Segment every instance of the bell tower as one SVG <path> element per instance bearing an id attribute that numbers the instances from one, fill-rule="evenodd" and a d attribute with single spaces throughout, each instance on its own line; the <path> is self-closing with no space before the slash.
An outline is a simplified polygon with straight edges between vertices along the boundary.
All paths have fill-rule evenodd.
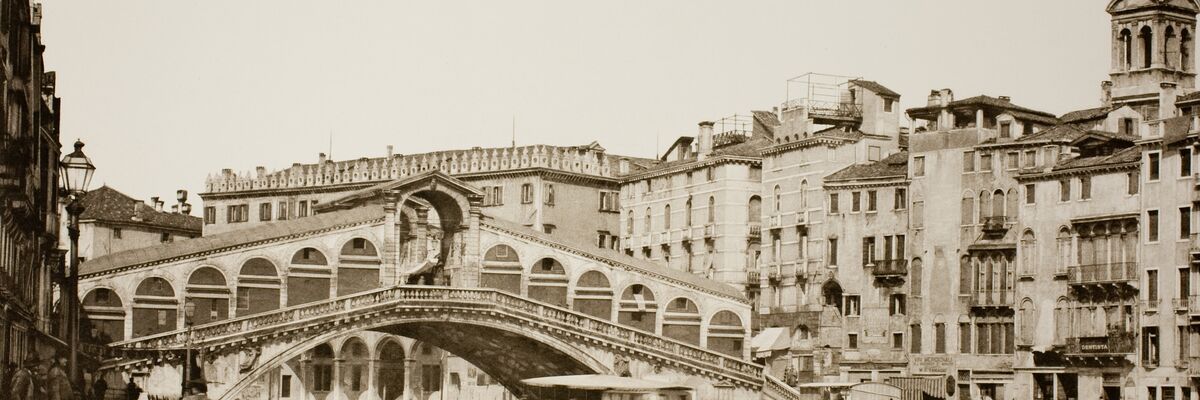
<path id="1" fill-rule="evenodd" d="M 1106 8 L 1111 17 L 1111 67 L 1110 72 L 1111 86 L 1105 85 L 1104 97 L 1115 104 L 1128 104 L 1142 111 L 1143 115 L 1157 115 L 1158 97 L 1163 83 L 1173 83 L 1181 94 L 1195 91 L 1195 39 L 1196 16 L 1200 11 L 1200 4 L 1195 0 L 1111 0 Z"/>

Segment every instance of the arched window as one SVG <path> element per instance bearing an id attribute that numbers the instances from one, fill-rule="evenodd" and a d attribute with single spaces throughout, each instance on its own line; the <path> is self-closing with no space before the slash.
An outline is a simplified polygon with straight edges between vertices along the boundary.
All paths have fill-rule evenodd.
<path id="1" fill-rule="evenodd" d="M 532 299 L 562 307 L 567 307 L 567 280 L 565 268 L 560 262 L 552 258 L 544 258 L 533 264 L 529 281 L 528 296 Z"/>
<path id="2" fill-rule="evenodd" d="M 252 258 L 242 265 L 237 278 L 237 294 L 235 312 L 237 316 L 243 316 L 278 309 L 280 305 L 281 280 L 274 264 L 265 258 Z"/>
<path id="3" fill-rule="evenodd" d="M 1031 275 L 1035 273 L 1036 269 L 1036 244 L 1033 231 L 1027 229 L 1022 235 L 1019 250 L 1021 254 L 1020 256 L 1021 264 L 1020 268 L 1023 275 Z"/>
<path id="4" fill-rule="evenodd" d="M 630 210 L 627 215 L 627 220 L 626 233 L 632 236 L 634 229 L 634 214 L 633 210 Z"/>
<path id="5" fill-rule="evenodd" d="M 1188 71 L 1192 69 L 1190 55 L 1190 43 L 1192 39 L 1188 30 L 1186 28 L 1181 31 L 1179 46 L 1180 70 Z"/>
<path id="6" fill-rule="evenodd" d="M 312 390 L 318 392 L 327 392 L 332 391 L 334 355 L 333 348 L 327 343 L 322 343 L 313 349 L 309 358 L 311 361 L 311 373 L 310 380 L 313 385 Z"/>
<path id="7" fill-rule="evenodd" d="M 1153 36 L 1152 29 L 1148 26 L 1143 26 L 1140 31 L 1140 37 L 1141 41 L 1143 62 L 1142 65 L 1143 68 L 1150 68 L 1152 64 L 1153 46 Z"/>
<path id="8" fill-rule="evenodd" d="M 911 296 L 920 296 L 922 293 L 923 271 L 923 262 L 921 258 L 914 258 L 910 264 L 910 276 L 911 274 L 910 293 Z"/>
<path id="9" fill-rule="evenodd" d="M 971 225 L 975 217 L 975 211 L 974 207 L 975 203 L 974 199 L 969 192 L 963 196 L 961 203 L 961 225 Z"/>
<path id="10" fill-rule="evenodd" d="M 1032 300 L 1025 298 L 1020 305 L 1019 314 L 1020 321 L 1019 340 L 1019 344 L 1032 345 L 1034 338 L 1034 331 L 1036 327 L 1036 312 Z"/>
<path id="11" fill-rule="evenodd" d="M 807 187 L 808 183 L 807 180 L 802 180 L 800 184 L 799 191 L 798 193 L 800 210 L 802 212 L 807 210 Z"/>
<path id="12" fill-rule="evenodd" d="M 177 326 L 178 306 L 174 290 L 168 280 L 158 277 L 149 277 L 140 282 L 136 289 L 133 301 L 133 337 L 140 337 L 175 330 Z"/>
<path id="13" fill-rule="evenodd" d="M 671 230 L 671 207 L 668 203 L 664 208 L 663 222 L 665 230 Z"/>
<path id="14" fill-rule="evenodd" d="M 223 274 L 214 267 L 201 267 L 192 273 L 185 288 L 186 298 L 185 303 L 192 303 L 195 307 L 193 316 L 190 323 L 199 325 L 228 318 L 230 292 Z"/>
<path id="15" fill-rule="evenodd" d="M 992 201 L 992 217 L 1001 217 L 1005 216 L 1005 194 L 1003 190 L 996 189 L 994 193 Z"/>
<path id="16" fill-rule="evenodd" d="M 748 207 L 748 221 L 753 222 L 758 222 L 761 218 L 761 200 L 759 196 L 751 196 L 749 200 Z"/>
<path id="17" fill-rule="evenodd" d="M 480 286 L 496 289 L 514 294 L 520 294 L 523 268 L 516 250 L 507 245 L 499 244 L 489 249 L 485 253 L 480 276 Z"/>
<path id="18" fill-rule="evenodd" d="M 832 280 L 830 280 L 823 285 L 822 290 L 823 304 L 827 306 L 832 306 L 836 308 L 841 315 L 843 308 L 842 300 L 843 298 L 843 293 L 842 289 L 838 283 Z"/>
<path id="19" fill-rule="evenodd" d="M 652 229 L 651 210 L 650 206 L 645 209 L 644 222 L 644 228 L 643 233 L 648 234 Z"/>
<path id="20" fill-rule="evenodd" d="M 707 223 L 711 224 L 715 222 L 715 198 L 711 196 L 708 198 L 707 219 Z"/>
<path id="21" fill-rule="evenodd" d="M 707 334 L 707 347 L 712 350 L 735 357 L 741 357 L 744 350 L 744 339 L 746 334 L 742 319 L 732 311 L 724 310 L 715 314 L 710 321 Z"/>
<path id="22" fill-rule="evenodd" d="M 378 288 L 380 284 L 380 273 L 381 261 L 375 246 L 372 242 L 364 238 L 355 238 L 348 241 L 343 245 L 338 258 L 337 289 L 337 295 L 341 296 Z"/>
<path id="23" fill-rule="evenodd" d="M 91 332 L 84 332 L 80 335 L 89 335 L 102 345 L 117 341 L 125 340 L 124 329 L 126 315 L 122 301 L 115 291 L 105 288 L 97 288 L 87 293 L 82 302 L 82 307 L 91 325 Z"/>
<path id="24" fill-rule="evenodd" d="M 695 302 L 686 297 L 678 297 L 667 303 L 666 311 L 664 315 L 663 335 L 667 337 L 696 345 L 700 345 L 700 334 L 701 316 Z"/>
<path id="25" fill-rule="evenodd" d="M 1058 255 L 1055 267 L 1057 272 L 1066 272 L 1068 268 L 1073 265 L 1072 260 L 1072 236 L 1070 230 L 1066 227 L 1061 227 L 1056 238 L 1056 244 Z"/>
<path id="26" fill-rule="evenodd" d="M 618 323 L 648 332 L 655 332 L 658 304 L 656 303 L 654 293 L 647 287 L 640 284 L 632 284 L 622 292 L 618 313 Z"/>
<path id="27" fill-rule="evenodd" d="M 985 191 L 980 193 L 979 201 L 979 205 L 978 209 L 979 213 L 978 223 L 982 224 L 987 217 L 991 215 L 987 214 L 991 211 L 992 207 L 991 197 L 989 192 Z"/>
<path id="28" fill-rule="evenodd" d="M 368 388 L 368 375 L 369 374 L 367 361 L 368 357 L 366 346 L 360 338 L 351 338 L 343 343 L 340 353 L 341 364 L 340 365 L 342 389 L 349 392 L 349 398 L 356 399 Z"/>
<path id="29" fill-rule="evenodd" d="M 612 310 L 613 292 L 609 280 L 602 272 L 592 270 L 584 273 L 576 280 L 574 298 L 572 302 L 572 309 L 576 311 L 606 320 L 612 320 Z"/>
<path id="30" fill-rule="evenodd" d="M 1019 197 L 1016 192 L 1016 188 L 1008 190 L 1006 198 L 1006 211 L 1005 215 L 1011 220 L 1015 220 L 1017 218 L 1018 210 L 1018 203 Z"/>
<path id="31" fill-rule="evenodd" d="M 693 207 L 692 198 L 693 197 L 689 196 L 685 204 L 685 226 L 689 228 L 693 226 Z"/>
<path id="32" fill-rule="evenodd" d="M 1120 64 L 1123 70 L 1129 70 L 1132 66 L 1133 46 L 1131 33 L 1129 29 L 1123 29 L 1120 33 L 1121 57 Z"/>
<path id="33" fill-rule="evenodd" d="M 308 246 L 296 252 L 292 258 L 287 279 L 287 305 L 291 306 L 324 300 L 330 298 L 332 271 L 329 267 L 326 257 L 318 250 Z"/>
<path id="34" fill-rule="evenodd" d="M 1055 325 L 1054 344 L 1066 344 L 1066 338 L 1071 336 L 1070 328 L 1071 326 L 1071 310 L 1069 302 L 1066 298 L 1059 298 L 1056 303 L 1055 314 Z"/>
<path id="35" fill-rule="evenodd" d="M 396 339 L 386 339 L 380 346 L 378 361 L 379 368 L 376 391 L 384 399 L 398 398 L 397 394 L 402 394 L 404 390 L 405 379 L 404 370 L 405 354 L 402 346 Z"/>
<path id="36" fill-rule="evenodd" d="M 973 270 L 973 261 L 969 256 L 965 255 L 960 258 L 959 273 L 960 274 L 959 278 L 960 294 L 971 294 L 973 289 L 973 284 L 975 277 Z"/>
<path id="37" fill-rule="evenodd" d="M 1163 46 L 1164 48 L 1164 63 L 1167 68 L 1171 68 L 1175 66 L 1175 58 L 1178 57 L 1179 40 L 1175 33 L 1174 27 L 1168 25 L 1164 32 L 1164 36 L 1165 42 Z"/>
<path id="38" fill-rule="evenodd" d="M 781 189 L 779 185 L 775 185 L 773 189 L 773 199 L 774 203 L 773 207 L 775 212 L 780 212 L 782 208 L 782 204 Z"/>

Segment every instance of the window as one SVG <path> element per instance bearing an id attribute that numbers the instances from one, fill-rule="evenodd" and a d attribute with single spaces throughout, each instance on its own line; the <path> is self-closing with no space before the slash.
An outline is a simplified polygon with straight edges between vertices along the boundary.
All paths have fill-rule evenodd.
<path id="1" fill-rule="evenodd" d="M 165 326 L 167 323 L 167 310 L 158 310 L 157 315 L 157 324 L 160 326 Z"/>
<path id="2" fill-rule="evenodd" d="M 851 212 L 857 212 L 861 211 L 861 192 L 854 191 L 856 192 L 852 192 L 852 208 Z"/>
<path id="3" fill-rule="evenodd" d="M 893 316 L 906 314 L 906 299 L 904 294 L 893 294 L 890 296 L 889 311 L 889 315 Z"/>
<path id="4" fill-rule="evenodd" d="M 911 218 L 913 228 L 923 228 L 924 205 L 924 201 L 914 201 L 911 213 Z"/>
<path id="5" fill-rule="evenodd" d="M 216 216 L 216 208 L 212 206 L 208 206 L 204 208 L 204 224 L 215 224 Z"/>
<path id="6" fill-rule="evenodd" d="M 484 197 L 483 206 L 498 206 L 503 205 L 503 186 L 487 186 L 483 187 Z"/>
<path id="7" fill-rule="evenodd" d="M 712 182 L 715 178 L 715 172 L 714 167 L 710 166 L 706 168 L 706 179 L 708 182 Z"/>
<path id="8" fill-rule="evenodd" d="M 1011 138 L 1011 121 L 1004 121 L 1000 122 L 999 133 L 1000 138 Z"/>
<path id="9" fill-rule="evenodd" d="M 1081 189 L 1081 199 L 1086 200 L 1091 198 L 1091 177 L 1087 176 L 1080 177 Z"/>
<path id="10" fill-rule="evenodd" d="M 974 172 L 975 168 L 975 151 L 964 151 L 963 156 L 963 172 Z"/>
<path id="11" fill-rule="evenodd" d="M 304 217 L 308 216 L 309 205 L 307 201 L 299 201 L 298 204 L 297 217 Z"/>
<path id="12" fill-rule="evenodd" d="M 942 354 L 946 353 L 946 339 L 945 324 L 940 322 L 935 324 L 935 353 Z"/>
<path id="13" fill-rule="evenodd" d="M 248 205 L 242 204 L 244 205 L 233 205 L 227 207 L 227 222 L 233 223 L 242 222 L 246 222 L 248 219 Z"/>
<path id="14" fill-rule="evenodd" d="M 1191 149 L 1186 147 L 1179 149 L 1180 165 L 1180 177 L 1186 177 L 1191 176 Z"/>
<path id="15" fill-rule="evenodd" d="M 1069 180 L 1059 180 L 1060 188 L 1060 202 L 1070 201 L 1071 197 L 1071 188 Z"/>
<path id="16" fill-rule="evenodd" d="M 1009 152 L 1005 154 L 1006 158 L 1007 169 L 1011 170 L 1015 170 L 1019 168 L 1019 163 L 1020 153 L 1016 152 Z"/>
<path id="17" fill-rule="evenodd" d="M 892 349 L 903 349 L 903 332 L 893 332 L 892 337 Z"/>
<path id="18" fill-rule="evenodd" d="M 276 220 L 284 220 L 288 219 L 288 214 L 289 212 L 288 207 L 288 203 L 285 201 L 281 201 L 278 203 L 277 216 Z"/>
<path id="19" fill-rule="evenodd" d="M 775 185 L 773 189 L 773 208 L 776 213 L 780 212 L 782 207 L 782 200 L 781 189 L 779 185 Z"/>
<path id="20" fill-rule="evenodd" d="M 352 240 L 352 247 L 353 249 L 362 250 L 366 248 L 366 240 L 362 238 L 356 238 Z M 504 250 L 507 251 L 507 249 Z"/>
<path id="21" fill-rule="evenodd" d="M 1119 133 L 1125 135 L 1136 135 L 1134 127 L 1134 118 L 1121 118 L 1118 128 Z"/>
<path id="22" fill-rule="evenodd" d="M 1160 351 L 1159 353 L 1159 334 L 1158 327 L 1143 327 L 1142 359 L 1143 363 L 1149 365 L 1157 365 L 1159 362 Z"/>
<path id="23" fill-rule="evenodd" d="M 1127 194 L 1131 195 L 1135 195 L 1139 193 L 1139 173 L 1136 171 L 1127 173 Z"/>
<path id="24" fill-rule="evenodd" d="M 634 228 L 634 214 L 631 209 L 628 214 L 626 226 L 626 235 L 632 235 Z"/>
<path id="25" fill-rule="evenodd" d="M 112 231 L 112 237 L 115 239 L 121 239 L 122 237 L 122 229 L 120 228 L 113 228 Z"/>
<path id="26" fill-rule="evenodd" d="M 910 353 L 916 354 L 920 354 L 922 351 L 922 347 L 921 326 L 918 324 L 913 324 L 910 328 Z"/>
<path id="27" fill-rule="evenodd" d="M 693 209 L 691 196 L 686 200 L 684 212 L 685 216 L 685 226 L 689 228 L 693 226 Z"/>
<path id="28" fill-rule="evenodd" d="M 877 210 L 877 191 L 873 190 L 870 190 L 866 193 L 868 194 L 867 211 L 869 212 L 873 212 Z"/>
<path id="29" fill-rule="evenodd" d="M 1190 232 L 1191 218 L 1190 214 L 1191 208 L 1189 207 L 1181 207 L 1179 210 L 1180 239 L 1185 240 L 1190 237 Z"/>
<path id="30" fill-rule="evenodd" d="M 1153 301 L 1157 301 L 1159 297 L 1158 290 L 1158 271 L 1154 269 L 1146 270 L 1147 288 L 1147 299 Z"/>
<path id="31" fill-rule="evenodd" d="M 993 170 L 992 154 L 988 153 L 981 153 L 980 157 L 980 161 L 979 170 L 985 172 L 989 172 Z"/>
<path id="32" fill-rule="evenodd" d="M 894 199 L 893 210 L 902 210 L 906 208 L 907 201 L 906 196 L 906 188 L 896 188 L 894 194 Z"/>
<path id="33" fill-rule="evenodd" d="M 280 393 L 280 397 L 285 398 L 291 398 L 292 375 L 281 375 Z"/>
<path id="34" fill-rule="evenodd" d="M 1148 210 L 1147 213 L 1147 242 L 1157 242 L 1159 237 L 1158 230 L 1158 220 L 1159 214 L 1157 210 Z"/>
<path id="35" fill-rule="evenodd" d="M 1024 152 L 1022 161 L 1023 161 L 1022 168 L 1034 168 L 1036 165 L 1037 156 L 1036 155 L 1036 150 L 1028 150 Z M 1026 125 L 1027 127 L 1032 125 Z"/>
<path id="36" fill-rule="evenodd" d="M 707 223 L 712 224 L 715 222 L 715 197 L 710 196 L 708 200 L 708 208 Z"/>
<path id="37" fill-rule="evenodd" d="M 861 313 L 861 303 L 860 296 L 856 295 L 847 295 L 843 297 L 845 301 L 844 316 L 859 316 Z"/>
<path id="38" fill-rule="evenodd" d="M 925 174 L 925 156 L 913 156 L 913 177 L 923 177 Z"/>
<path id="39" fill-rule="evenodd" d="M 877 161 L 881 159 L 881 148 L 878 146 L 868 146 L 868 161 Z"/>
<path id="40" fill-rule="evenodd" d="M 663 221 L 663 229 L 669 231 L 671 228 L 671 208 L 669 204 L 664 206 Z"/>
<path id="41" fill-rule="evenodd" d="M 961 322 L 958 324 L 959 328 L 959 353 L 964 354 L 971 354 L 972 345 L 972 337 L 971 324 L 968 322 Z"/>
<path id="42" fill-rule="evenodd" d="M 172 237 L 170 233 L 164 232 L 160 234 L 160 242 L 165 243 L 172 242 Z"/>
<path id="43" fill-rule="evenodd" d="M 543 196 L 544 204 L 552 206 L 555 204 L 554 185 L 552 184 L 544 184 L 544 191 Z"/>
<path id="44" fill-rule="evenodd" d="M 652 229 L 652 219 L 651 215 L 652 215 L 651 209 L 647 206 L 643 219 L 643 232 L 648 235 Z"/>
<path id="45" fill-rule="evenodd" d="M 319 392 L 331 392 L 333 376 L 333 366 L 326 364 L 316 364 L 314 367 L 314 391 Z"/>
<path id="46" fill-rule="evenodd" d="M 847 349 L 858 349 L 858 333 L 848 333 L 847 336 Z"/>
<path id="47" fill-rule="evenodd" d="M 1148 153 L 1148 181 L 1155 181 L 1159 180 L 1160 154 L 1158 153 Z"/>
<path id="48" fill-rule="evenodd" d="M 893 99 L 885 98 L 883 104 L 884 108 L 884 112 L 893 112 L 893 104 L 894 100 Z"/>
<path id="49" fill-rule="evenodd" d="M 272 203 L 267 202 L 265 203 L 261 203 L 259 213 L 260 221 L 270 221 L 272 216 Z"/>
<path id="50" fill-rule="evenodd" d="M 839 203 L 838 199 L 839 193 L 831 193 L 829 196 L 830 205 L 829 208 L 831 214 L 835 214 L 839 213 Z"/>
<path id="51" fill-rule="evenodd" d="M 1025 184 L 1025 204 L 1035 204 L 1036 199 L 1035 184 Z"/>
<path id="52" fill-rule="evenodd" d="M 529 204 L 533 202 L 534 195 L 531 183 L 526 183 L 521 186 L 522 193 L 521 191 L 521 204 Z"/>
<path id="53" fill-rule="evenodd" d="M 866 237 L 862 239 L 862 265 L 866 266 L 875 264 L 875 248 L 876 242 L 874 237 Z"/>
<path id="54" fill-rule="evenodd" d="M 599 209 L 600 211 L 619 212 L 620 205 L 619 204 L 619 192 L 615 191 L 600 191 L 600 202 Z"/>
<path id="55" fill-rule="evenodd" d="M 836 266 L 838 263 L 837 255 L 838 257 L 838 239 L 834 238 L 828 239 L 829 243 L 829 266 Z"/>

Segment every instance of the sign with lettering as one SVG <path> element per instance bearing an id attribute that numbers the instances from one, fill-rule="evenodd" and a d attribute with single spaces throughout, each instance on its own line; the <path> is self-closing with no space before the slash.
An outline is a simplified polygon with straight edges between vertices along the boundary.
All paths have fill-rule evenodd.
<path id="1" fill-rule="evenodd" d="M 926 374 L 926 373 L 947 374 L 952 373 L 954 369 L 954 361 L 951 355 L 913 355 L 911 359 L 911 368 L 913 373 L 917 373 Z"/>

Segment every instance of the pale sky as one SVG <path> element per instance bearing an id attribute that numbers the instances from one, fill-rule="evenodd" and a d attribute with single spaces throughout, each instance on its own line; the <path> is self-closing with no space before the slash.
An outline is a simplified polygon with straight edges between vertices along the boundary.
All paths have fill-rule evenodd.
<path id="1" fill-rule="evenodd" d="M 276 171 L 297 162 L 311 163 L 332 144 L 335 160 L 383 156 L 389 143 L 401 154 L 449 149 L 508 145 L 515 115 L 517 144 L 577 145 L 597 140 L 612 153 L 650 157 L 680 135 L 694 135 L 697 122 L 774 106 L 784 100 L 786 79 L 811 71 L 873 79 L 901 93 L 903 108 L 923 105 L 930 88 L 951 88 L 959 99 L 980 94 L 1011 96 L 1015 104 L 1056 113 L 1097 106 L 1100 81 L 1107 79 L 1110 22 L 1102 1 L 1007 0 L 1003 1 L 694 1 L 508 2 L 276 1 L 44 0 L 43 36 L 47 69 L 58 71 L 57 94 L 62 97 L 62 141 L 66 148 L 79 137 L 98 168 L 92 188 L 106 183 L 136 198 L 173 197 L 176 188 L 188 189 L 198 210 L 205 176 L 225 168 L 251 172 L 258 164 Z"/>

